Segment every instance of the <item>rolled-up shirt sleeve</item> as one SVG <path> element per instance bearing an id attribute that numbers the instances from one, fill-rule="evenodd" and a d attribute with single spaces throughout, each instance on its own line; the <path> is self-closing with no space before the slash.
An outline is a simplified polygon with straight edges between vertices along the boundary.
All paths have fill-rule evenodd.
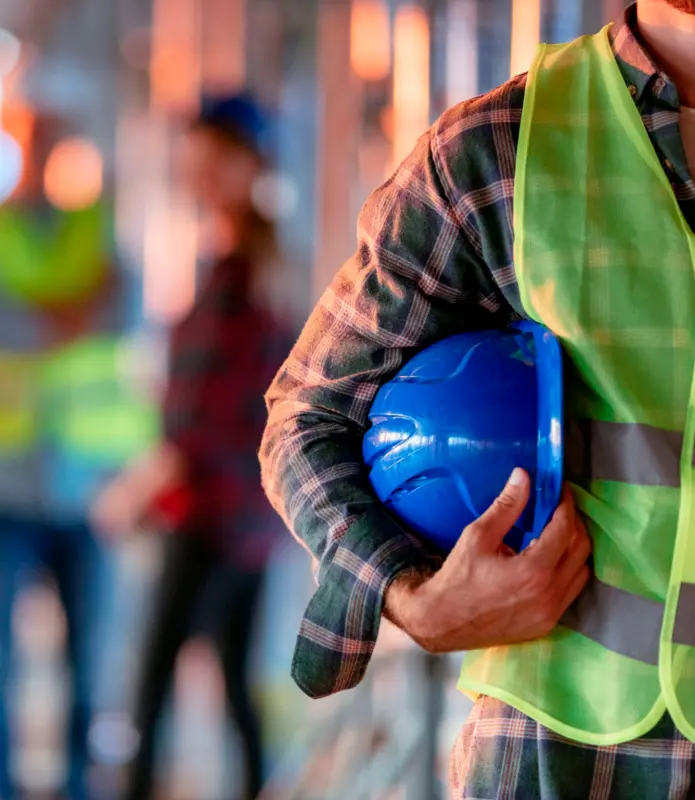
<path id="1" fill-rule="evenodd" d="M 296 537 L 316 559 L 318 586 L 302 621 L 293 662 L 293 678 L 307 695 L 318 697 L 355 686 L 362 679 L 377 638 L 385 590 L 399 571 L 426 565 L 433 556 L 385 510 L 372 491 L 361 451 L 370 405 L 379 387 L 415 352 L 437 340 L 468 329 L 493 326 L 495 286 L 479 250 L 471 242 L 471 222 L 460 202 L 456 208 L 442 176 L 450 174 L 434 129 L 423 136 L 412 153 L 389 180 L 372 194 L 359 215 L 357 251 L 338 273 L 312 313 L 296 345 L 266 395 L 269 417 L 261 449 L 263 483 L 269 498 Z"/>

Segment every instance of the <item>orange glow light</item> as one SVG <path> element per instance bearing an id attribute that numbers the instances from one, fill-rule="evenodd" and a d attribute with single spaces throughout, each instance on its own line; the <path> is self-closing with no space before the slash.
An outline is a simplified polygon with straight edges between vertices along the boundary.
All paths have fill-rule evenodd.
<path id="1" fill-rule="evenodd" d="M 356 75 L 366 81 L 377 81 L 388 77 L 390 66 L 390 30 L 388 4 L 383 0 L 354 0 L 351 8 L 350 59 L 352 68 Z"/>
<path id="2" fill-rule="evenodd" d="M 0 115 L 0 127 L 20 144 L 24 152 L 28 151 L 32 136 L 34 123 L 34 113 L 28 106 L 16 101 L 3 103 Z"/>
<path id="3" fill-rule="evenodd" d="M 155 0 L 153 7 L 153 21 L 150 74 L 151 82 L 151 102 L 154 107 L 176 112 L 189 113 L 196 107 L 199 92 L 201 67 L 198 45 L 200 15 L 198 0 Z"/>
<path id="4" fill-rule="evenodd" d="M 46 197 L 50 203 L 61 210 L 72 211 L 83 209 L 93 205 L 100 197 L 103 187 L 103 163 L 101 155 L 95 144 L 85 139 L 73 138 L 61 141 L 52 150 L 47 160 L 44 175 L 44 189 Z"/>
<path id="5" fill-rule="evenodd" d="M 540 39 L 541 15 L 541 0 L 513 0 L 512 9 L 512 23 L 510 69 L 510 75 L 513 76 L 524 72 L 528 70 L 534 58 Z"/>
<path id="6" fill-rule="evenodd" d="M 245 0 L 206 0 L 201 21 L 202 31 L 201 63 L 203 88 L 207 91 L 216 92 L 237 92 L 243 85 L 245 81 L 247 13 Z"/>
<path id="7" fill-rule="evenodd" d="M 399 164 L 409 153 L 420 135 L 425 132 L 429 124 L 430 88 L 430 34 L 428 17 L 422 8 L 415 6 L 402 6 L 396 14 L 394 33 L 394 150 L 393 155 L 395 164 Z"/>
<path id="8" fill-rule="evenodd" d="M 162 190 L 157 197 L 153 197 L 148 208 L 145 235 L 143 287 L 145 312 L 148 319 L 163 322 L 170 322 L 179 318 L 189 310 L 195 299 L 197 236 L 197 221 L 185 203 L 173 202 L 168 192 Z"/>

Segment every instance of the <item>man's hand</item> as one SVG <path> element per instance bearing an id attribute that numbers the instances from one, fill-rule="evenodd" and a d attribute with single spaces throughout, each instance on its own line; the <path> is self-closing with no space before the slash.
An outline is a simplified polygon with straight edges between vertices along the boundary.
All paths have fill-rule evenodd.
<path id="1" fill-rule="evenodd" d="M 90 522 L 97 533 L 106 539 L 115 540 L 131 534 L 149 523 L 152 512 L 152 505 L 156 498 L 180 483 L 185 475 L 185 463 L 183 457 L 172 444 L 162 443 L 135 461 L 102 490 L 94 502 L 90 511 Z"/>
<path id="2" fill-rule="evenodd" d="M 515 470 L 503 492 L 488 511 L 466 529 L 439 571 L 432 575 L 405 575 L 397 577 L 387 590 L 384 614 L 429 652 L 440 653 L 469 650 L 533 640 L 549 634 L 566 610 L 579 594 L 591 576 L 586 562 L 591 552 L 591 542 L 577 513 L 569 489 L 565 490 L 561 504 L 543 534 L 520 554 L 513 553 L 502 541 L 522 514 L 529 497 L 530 483 L 528 475 L 521 470 Z"/>
<path id="3" fill-rule="evenodd" d="M 90 523 L 95 532 L 103 538 L 112 541 L 128 536 L 140 527 L 144 518 L 149 500 L 149 497 L 142 484 L 135 481 L 126 473 L 119 476 L 103 489 L 94 502 L 90 510 Z"/>

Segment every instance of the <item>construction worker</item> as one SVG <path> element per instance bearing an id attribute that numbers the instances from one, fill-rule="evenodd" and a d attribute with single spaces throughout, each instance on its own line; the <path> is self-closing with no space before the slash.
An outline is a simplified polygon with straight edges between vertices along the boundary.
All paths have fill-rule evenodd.
<path id="1" fill-rule="evenodd" d="M 452 755 L 451 790 L 454 798 L 687 798 L 695 791 L 695 649 L 693 488 L 695 321 L 695 6 L 694 0 L 640 0 L 608 29 L 560 48 L 542 48 L 531 70 L 488 94 L 449 109 L 422 138 L 396 174 L 374 193 L 360 216 L 358 254 L 339 271 L 269 392 L 270 418 L 261 452 L 265 484 L 273 503 L 319 561 L 319 584 L 301 628 L 293 665 L 295 681 L 316 698 L 356 685 L 365 673 L 383 615 L 432 653 L 466 651 L 459 687 L 476 701 Z M 439 339 L 467 330 L 503 327 L 521 316 L 540 322 L 559 337 L 568 356 L 566 476 L 572 483 L 552 521 L 532 547 L 516 556 L 500 545 L 528 501 L 529 475 L 516 470 L 495 505 L 469 527 L 440 568 L 417 538 L 405 532 L 376 500 L 359 455 L 372 397 L 410 355 Z"/>
<path id="2" fill-rule="evenodd" d="M 44 196 L 41 178 L 49 140 L 56 141 L 61 129 L 53 118 L 39 118 L 26 177 L 20 193 L 0 211 L 0 303 L 2 307 L 0 333 L 0 797 L 14 797 L 18 786 L 10 768 L 11 739 L 7 703 L 12 691 L 12 608 L 17 595 L 38 568 L 54 579 L 67 622 L 67 657 L 71 680 L 66 789 L 71 799 L 87 798 L 88 734 L 100 672 L 101 627 L 113 569 L 106 548 L 94 537 L 86 519 L 90 503 L 102 484 L 151 441 L 156 429 L 157 412 L 123 380 L 120 335 L 124 300 L 110 263 L 107 207 L 101 201 L 81 210 L 61 211 L 50 206 Z"/>

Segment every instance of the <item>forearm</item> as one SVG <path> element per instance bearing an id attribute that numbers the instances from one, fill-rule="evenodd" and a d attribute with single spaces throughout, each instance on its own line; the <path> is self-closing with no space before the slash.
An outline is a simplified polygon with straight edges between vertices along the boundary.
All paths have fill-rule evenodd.
<path id="1" fill-rule="evenodd" d="M 361 679 L 376 641 L 385 592 L 405 570 L 427 571 L 431 556 L 416 537 L 406 532 L 375 497 L 362 456 L 362 441 L 374 396 L 411 355 L 436 340 L 477 325 L 486 312 L 469 299 L 489 295 L 479 278 L 482 268 L 463 234 L 452 227 L 453 214 L 433 159 L 427 135 L 394 177 L 372 195 L 359 217 L 359 246 L 354 257 L 340 270 L 312 314 L 300 338 L 267 394 L 269 419 L 260 451 L 264 486 L 271 501 L 295 535 L 319 562 L 319 589 L 310 602 L 302 627 L 293 665 L 294 680 L 309 694 L 316 697 L 353 686 Z M 399 623 L 398 608 L 388 603 L 387 614 Z M 432 254 L 437 254 L 435 275 Z"/>
<path id="2" fill-rule="evenodd" d="M 419 620 L 414 618 L 412 611 L 414 598 L 422 584 L 432 576 L 433 571 L 430 565 L 406 568 L 393 577 L 385 591 L 382 611 L 382 615 L 392 623 L 402 630 L 412 635 L 419 625 Z"/>
<path id="3" fill-rule="evenodd" d="M 428 556 L 417 539 L 402 529 L 371 492 L 359 452 L 361 439 L 345 421 L 326 412 L 302 410 L 289 400 L 274 404 L 261 451 L 264 482 L 269 495 L 295 535 L 317 559 L 319 586 L 308 607 L 301 625 L 292 668 L 293 677 L 303 691 L 313 697 L 321 697 L 355 685 L 362 678 L 377 639 L 384 594 L 394 578 L 405 570 L 427 567 Z"/>
<path id="4" fill-rule="evenodd" d="M 261 447 L 261 464 L 264 487 L 273 505 L 293 533 L 319 562 L 319 581 L 335 560 L 337 552 L 355 537 L 350 532 L 358 522 L 361 531 L 357 547 L 360 559 L 368 559 L 379 554 L 380 548 L 389 545 L 380 561 L 388 563 L 390 553 L 413 551 L 414 566 L 422 562 L 421 545 L 390 517 L 373 492 L 361 455 L 362 430 L 339 414 L 315 407 L 309 409 L 288 398 L 273 404 Z M 398 555 L 396 559 L 400 568 L 403 556 Z M 400 544 L 389 544 L 396 537 Z"/>

